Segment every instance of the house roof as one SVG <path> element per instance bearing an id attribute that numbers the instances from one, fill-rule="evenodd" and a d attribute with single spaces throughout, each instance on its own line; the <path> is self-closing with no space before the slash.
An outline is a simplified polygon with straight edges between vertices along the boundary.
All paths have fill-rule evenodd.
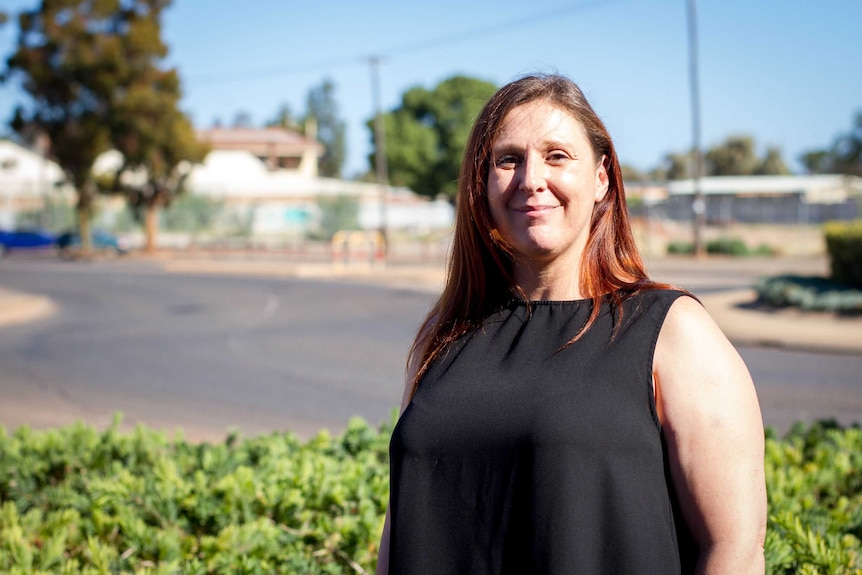
<path id="1" fill-rule="evenodd" d="M 287 156 L 300 155 L 309 150 L 313 150 L 321 154 L 324 150 L 324 146 L 315 140 L 293 131 L 280 128 L 213 128 L 206 130 L 201 130 L 197 132 L 199 140 L 207 143 L 215 150 L 246 150 L 258 155 L 266 155 Z"/>

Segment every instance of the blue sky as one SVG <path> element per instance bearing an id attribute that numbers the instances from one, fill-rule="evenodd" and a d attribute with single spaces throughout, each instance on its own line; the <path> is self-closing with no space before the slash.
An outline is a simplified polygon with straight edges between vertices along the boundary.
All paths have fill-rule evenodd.
<path id="1" fill-rule="evenodd" d="M 347 176 L 365 170 L 371 141 L 365 123 L 374 113 L 368 56 L 381 56 L 380 77 L 383 109 L 394 108 L 406 90 L 417 85 L 429 88 L 458 73 L 502 84 L 528 71 L 561 72 L 578 82 L 607 124 L 622 160 L 645 170 L 656 165 L 667 151 L 682 151 L 692 145 L 685 0 L 585 0 L 537 3 L 509 0 L 441 0 L 434 2 L 393 1 L 176 0 L 163 19 L 163 35 L 171 50 L 167 64 L 178 67 L 184 87 L 182 106 L 198 127 L 207 127 L 217 119 L 229 125 L 240 110 L 249 113 L 256 124 L 265 122 L 285 103 L 297 114 L 304 111 L 307 91 L 328 77 L 336 84 L 336 97 L 348 129 Z M 837 134 L 849 131 L 855 111 L 862 111 L 862 3 L 855 0 L 698 0 L 698 14 L 703 145 L 707 147 L 733 134 L 753 134 L 761 152 L 768 145 L 780 146 L 791 168 L 800 169 L 795 159 L 806 150 L 828 146 Z M 6 123 L 21 93 L 7 84 L 0 95 L 0 120 Z M 8 23 L 0 32 L 0 53 L 6 56 L 14 44 L 18 29 Z M 9 12 L 36 5 L 36 0 L 3 0 Z"/>

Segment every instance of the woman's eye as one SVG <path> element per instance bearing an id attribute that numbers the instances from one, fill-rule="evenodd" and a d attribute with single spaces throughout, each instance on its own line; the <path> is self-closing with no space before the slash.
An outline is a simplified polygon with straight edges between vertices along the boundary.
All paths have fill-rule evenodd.
<path id="1" fill-rule="evenodd" d="M 517 157 L 510 155 L 503 155 L 496 159 L 495 165 L 500 168 L 514 168 L 517 164 Z"/>
<path id="2" fill-rule="evenodd" d="M 553 152 L 547 155 L 547 161 L 553 164 L 559 164 L 564 162 L 570 159 L 567 153 L 561 152 Z"/>

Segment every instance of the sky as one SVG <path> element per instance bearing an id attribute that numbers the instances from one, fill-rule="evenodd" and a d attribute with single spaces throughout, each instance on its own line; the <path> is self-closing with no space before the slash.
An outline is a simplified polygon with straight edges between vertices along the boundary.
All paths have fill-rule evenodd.
<path id="1" fill-rule="evenodd" d="M 418 85 L 432 90 L 438 83 L 459 73 L 501 85 L 531 71 L 564 73 L 578 83 L 608 127 L 622 161 L 645 171 L 657 165 L 667 152 L 681 152 L 693 146 L 686 0 L 582 0 L 534 3 L 511 0 L 438 0 L 434 2 L 357 0 L 176 0 L 164 14 L 162 34 L 171 52 L 163 65 L 179 69 L 184 95 L 180 105 L 199 129 L 219 121 L 229 126 L 240 111 L 248 114 L 257 126 L 274 117 L 285 103 L 296 116 L 305 112 L 307 92 L 328 78 L 335 84 L 335 96 L 347 129 L 346 177 L 366 171 L 371 147 L 367 121 L 375 114 L 370 57 L 379 57 L 380 104 L 385 112 L 398 106 L 404 92 Z M 855 0 L 697 0 L 697 19 L 702 145 L 705 149 L 732 135 L 752 134 L 762 155 L 767 146 L 779 146 L 791 170 L 802 171 L 797 157 L 806 151 L 828 147 L 837 135 L 849 131 L 856 113 L 862 111 L 862 2 Z M 0 132 L 5 133 L 15 105 L 25 97 L 12 82 L 0 87 Z M 17 39 L 17 26 L 11 22 L 0 29 L 0 53 L 5 61 Z M 37 0 L 3 0 L 0 6 L 12 13 L 37 6 Z"/>

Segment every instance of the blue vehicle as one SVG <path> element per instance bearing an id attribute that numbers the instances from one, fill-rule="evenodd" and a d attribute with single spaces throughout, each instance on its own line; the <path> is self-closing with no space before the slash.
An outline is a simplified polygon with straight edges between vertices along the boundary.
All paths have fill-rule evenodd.
<path id="1" fill-rule="evenodd" d="M 112 251 L 117 254 L 124 254 L 128 252 L 128 244 L 123 238 L 119 238 L 108 232 L 101 230 L 91 230 L 92 249 L 96 251 Z M 62 254 L 68 254 L 75 250 L 80 249 L 80 234 L 76 231 L 67 231 L 56 238 L 56 243 Z"/>
<path id="2" fill-rule="evenodd" d="M 9 252 L 15 250 L 22 250 L 45 249 L 52 248 L 56 243 L 57 238 L 52 234 L 43 230 L 26 230 L 6 231 L 0 230 L 0 255 L 5 255 Z"/>

